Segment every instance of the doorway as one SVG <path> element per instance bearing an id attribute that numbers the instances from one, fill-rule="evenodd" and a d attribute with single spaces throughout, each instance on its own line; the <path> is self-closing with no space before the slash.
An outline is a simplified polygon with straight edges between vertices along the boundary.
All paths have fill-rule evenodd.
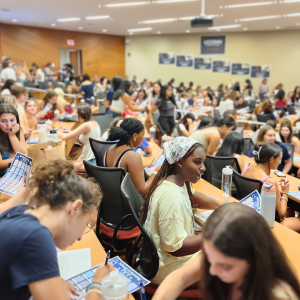
<path id="1" fill-rule="evenodd" d="M 74 71 L 74 75 L 77 76 L 81 74 L 82 72 L 82 61 L 81 57 L 82 52 L 81 50 L 69 49 L 60 49 L 60 63 L 61 69 L 64 64 L 71 64 Z"/>

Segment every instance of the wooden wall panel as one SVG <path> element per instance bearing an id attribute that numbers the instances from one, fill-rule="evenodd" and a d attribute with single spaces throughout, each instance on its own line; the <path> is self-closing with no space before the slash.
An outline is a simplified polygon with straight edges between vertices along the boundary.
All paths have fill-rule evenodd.
<path id="1" fill-rule="evenodd" d="M 55 70 L 59 68 L 60 64 L 59 49 L 76 49 L 82 51 L 82 72 L 87 73 L 92 77 L 96 75 L 102 76 L 107 75 L 110 79 L 115 75 L 125 76 L 125 50 L 124 37 L 78 32 L 67 31 L 12 25 L 0 24 L 0 48 L 3 55 L 9 55 L 16 64 L 21 60 L 25 60 L 29 67 L 33 61 L 40 65 L 43 69 L 48 61 L 56 64 Z M 67 39 L 73 39 L 75 42 L 75 46 L 67 46 Z"/>

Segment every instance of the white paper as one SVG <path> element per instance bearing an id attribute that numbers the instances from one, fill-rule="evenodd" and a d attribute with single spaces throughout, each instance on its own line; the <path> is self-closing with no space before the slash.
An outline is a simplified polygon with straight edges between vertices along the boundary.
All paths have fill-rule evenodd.
<path id="1" fill-rule="evenodd" d="M 79 274 L 91 268 L 91 252 L 90 248 L 86 248 L 84 249 L 74 250 L 59 252 L 57 254 L 60 273 L 61 277 L 66 280 Z"/>

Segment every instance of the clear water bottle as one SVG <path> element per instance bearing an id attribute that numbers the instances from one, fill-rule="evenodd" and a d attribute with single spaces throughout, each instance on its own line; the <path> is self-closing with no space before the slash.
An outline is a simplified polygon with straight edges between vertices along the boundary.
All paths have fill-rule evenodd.
<path id="1" fill-rule="evenodd" d="M 42 120 L 38 122 L 38 131 L 39 143 L 46 143 L 47 141 L 47 136 L 46 125 L 44 120 Z"/>
<path id="2" fill-rule="evenodd" d="M 168 137 L 165 133 L 162 137 L 161 147 L 163 147 L 164 143 L 168 141 Z"/>
<path id="3" fill-rule="evenodd" d="M 151 128 L 150 126 L 149 133 L 150 137 L 152 141 L 155 139 L 156 131 L 155 127 L 153 125 Z"/>
<path id="4" fill-rule="evenodd" d="M 53 142 L 53 137 L 54 133 L 53 135 L 53 130 L 50 130 L 50 132 L 48 138 L 48 142 Z"/>
<path id="5" fill-rule="evenodd" d="M 265 219 L 271 228 L 274 227 L 276 208 L 276 189 L 274 185 L 269 183 L 265 182 L 262 187 L 261 194 L 261 204 L 260 213 Z"/>
<path id="6" fill-rule="evenodd" d="M 53 130 L 53 142 L 59 142 L 59 138 L 56 130 Z"/>
<path id="7" fill-rule="evenodd" d="M 232 177 L 233 171 L 230 166 L 226 166 L 226 168 L 223 168 L 222 171 L 222 181 L 221 190 L 225 192 L 227 195 L 231 196 L 232 184 Z"/>
<path id="8" fill-rule="evenodd" d="M 57 120 L 60 113 L 60 112 L 57 108 L 54 112 L 54 119 Z"/>
<path id="9" fill-rule="evenodd" d="M 103 296 L 105 300 L 121 300 L 127 298 L 128 298 L 128 280 L 126 276 L 122 274 L 120 274 L 118 270 L 115 270 L 105 277 L 103 279 L 101 282 L 101 291 Z"/>

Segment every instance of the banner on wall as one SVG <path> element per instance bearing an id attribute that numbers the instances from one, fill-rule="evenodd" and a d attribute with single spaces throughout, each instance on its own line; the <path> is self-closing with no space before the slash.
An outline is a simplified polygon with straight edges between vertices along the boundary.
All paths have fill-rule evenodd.
<path id="1" fill-rule="evenodd" d="M 225 43 L 226 37 L 224 36 L 202 36 L 201 39 L 201 54 L 224 54 L 225 52 Z"/>
<path id="2" fill-rule="evenodd" d="M 159 64 L 175 64 L 175 58 L 176 54 L 172 52 L 167 52 L 169 53 L 159 53 Z"/>
<path id="3" fill-rule="evenodd" d="M 194 69 L 203 70 L 210 70 L 212 65 L 212 59 L 210 58 L 202 58 L 198 57 L 200 58 L 195 58 L 194 61 Z"/>
<path id="4" fill-rule="evenodd" d="M 229 73 L 230 71 L 231 62 L 228 60 L 220 60 L 216 61 L 213 61 L 213 72 L 222 73 Z"/>
<path id="5" fill-rule="evenodd" d="M 258 65 L 256 66 L 251 66 L 251 77 L 254 78 L 268 78 L 270 77 L 270 73 L 271 67 L 270 65 Z"/>
<path id="6" fill-rule="evenodd" d="M 193 67 L 193 56 L 191 55 L 177 55 L 176 58 L 176 66 L 179 67 Z"/>
<path id="7" fill-rule="evenodd" d="M 250 63 L 232 63 L 231 66 L 231 74 L 234 75 L 250 75 Z"/>

